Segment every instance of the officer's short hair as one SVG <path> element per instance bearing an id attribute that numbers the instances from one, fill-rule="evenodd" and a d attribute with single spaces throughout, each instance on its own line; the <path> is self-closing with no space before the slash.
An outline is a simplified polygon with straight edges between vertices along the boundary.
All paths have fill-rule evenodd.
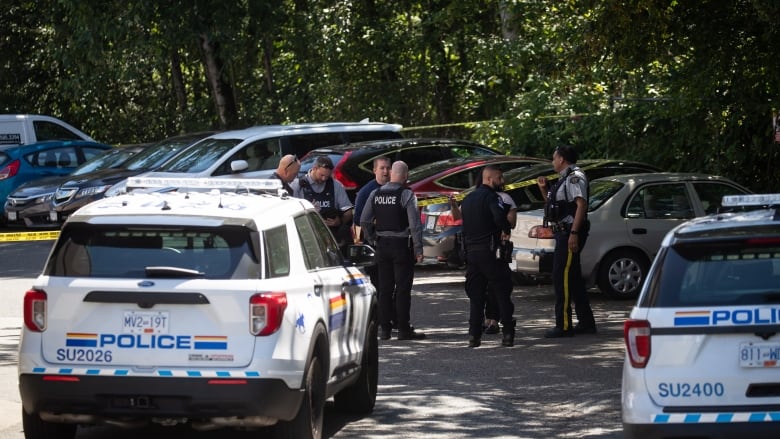
<path id="1" fill-rule="evenodd" d="M 334 166 L 332 160 L 327 156 L 318 156 L 314 164 L 314 167 L 321 168 L 334 169 Z"/>
<path id="2" fill-rule="evenodd" d="M 555 150 L 564 160 L 571 164 L 576 164 L 578 156 L 576 149 L 569 145 L 558 145 Z"/>

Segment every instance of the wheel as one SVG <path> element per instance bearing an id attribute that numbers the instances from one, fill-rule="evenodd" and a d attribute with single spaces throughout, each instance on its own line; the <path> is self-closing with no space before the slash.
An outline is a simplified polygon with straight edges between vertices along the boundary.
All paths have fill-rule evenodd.
<path id="1" fill-rule="evenodd" d="M 334 401 L 337 408 L 343 411 L 360 414 L 367 414 L 372 412 L 376 401 L 378 381 L 378 342 L 377 335 L 378 327 L 375 317 L 372 316 L 368 326 L 362 359 L 360 375 L 356 382 L 347 388 L 334 395 Z"/>
<path id="2" fill-rule="evenodd" d="M 22 409 L 22 416 L 24 435 L 26 439 L 71 439 L 75 438 L 77 428 L 76 424 L 52 423 L 44 421 L 37 414 L 28 414 Z"/>
<path id="3" fill-rule="evenodd" d="M 278 439 L 321 439 L 322 435 L 326 389 L 326 373 L 322 370 L 323 366 L 316 353 L 315 353 L 306 370 L 304 382 L 304 398 L 297 414 L 291 421 L 280 421 L 274 428 L 274 437 Z"/>
<path id="4" fill-rule="evenodd" d="M 645 256 L 639 252 L 634 250 L 617 250 L 605 256 L 600 265 L 598 280 L 599 289 L 609 297 L 615 299 L 635 299 L 638 295 L 646 278 L 649 267 L 649 262 Z"/>

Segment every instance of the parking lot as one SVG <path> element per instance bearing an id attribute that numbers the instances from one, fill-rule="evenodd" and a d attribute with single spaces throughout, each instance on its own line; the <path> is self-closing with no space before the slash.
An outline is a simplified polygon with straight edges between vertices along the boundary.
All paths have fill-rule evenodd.
<path id="1" fill-rule="evenodd" d="M 344 415 L 327 406 L 324 438 L 562 438 L 621 438 L 620 411 L 620 379 L 623 355 L 622 323 L 632 303 L 607 300 L 597 293 L 592 294 L 592 305 L 600 325 L 598 334 L 565 339 L 543 339 L 543 333 L 551 324 L 553 300 L 549 285 L 515 287 L 513 294 L 519 330 L 515 348 L 500 348 L 500 335 L 485 336 L 482 347 L 475 349 L 466 348 L 467 299 L 463 290 L 463 272 L 426 266 L 417 270 L 413 296 L 412 313 L 414 325 L 429 336 L 426 340 L 414 342 L 385 341 L 380 343 L 380 382 L 376 408 L 371 416 L 357 417 Z M 16 346 L 20 324 L 21 298 L 46 257 L 50 241 L 0 244 L 0 257 L 3 261 L 0 289 L 4 303 L 0 316 L 0 439 L 23 437 L 18 393 L 16 389 Z M 139 430 L 121 430 L 104 427 L 79 430 L 78 438 L 136 438 L 140 433 L 149 439 L 171 437 L 171 430 L 158 427 Z M 226 432 L 219 430 L 194 433 L 176 428 L 177 437 L 223 438 Z M 243 432 L 230 435 L 237 438 L 258 437 L 257 433 Z"/>

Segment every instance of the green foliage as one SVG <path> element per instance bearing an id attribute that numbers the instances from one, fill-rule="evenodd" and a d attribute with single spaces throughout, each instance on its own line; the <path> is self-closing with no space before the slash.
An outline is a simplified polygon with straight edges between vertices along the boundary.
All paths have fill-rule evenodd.
<path id="1" fill-rule="evenodd" d="M 770 165 L 780 158 L 780 147 L 773 143 L 772 116 L 779 111 L 780 60 L 778 56 L 780 4 L 770 0 L 750 0 L 685 2 L 653 0 L 560 1 L 534 0 L 428 0 L 424 2 L 380 0 L 248 0 L 223 2 L 164 0 L 154 2 L 50 0 L 8 0 L 0 12 L 0 107 L 4 113 L 33 112 L 60 116 L 104 142 L 121 143 L 152 141 L 181 132 L 272 123 L 371 119 L 404 124 L 408 136 L 446 136 L 473 139 L 508 153 L 548 158 L 557 143 L 575 144 L 585 157 L 608 157 L 645 161 L 669 170 L 710 172 L 728 176 L 757 191 L 780 191 L 778 172 Z"/>

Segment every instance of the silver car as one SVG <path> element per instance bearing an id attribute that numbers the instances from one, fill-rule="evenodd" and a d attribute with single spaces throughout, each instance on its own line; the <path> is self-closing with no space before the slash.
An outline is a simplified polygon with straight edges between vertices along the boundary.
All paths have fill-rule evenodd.
<path id="1" fill-rule="evenodd" d="M 648 173 L 623 175 L 598 179 L 591 182 L 588 218 L 591 224 L 588 240 L 581 255 L 583 277 L 589 287 L 597 285 L 600 290 L 611 298 L 626 299 L 636 298 L 645 280 L 650 263 L 657 252 L 666 233 L 679 224 L 689 219 L 718 212 L 724 195 L 747 194 L 749 190 L 723 177 L 685 173 Z M 515 259 L 513 269 L 517 277 L 547 277 L 551 274 L 554 245 L 551 229 L 543 227 L 543 209 L 517 213 L 517 225 L 512 232 Z"/>

